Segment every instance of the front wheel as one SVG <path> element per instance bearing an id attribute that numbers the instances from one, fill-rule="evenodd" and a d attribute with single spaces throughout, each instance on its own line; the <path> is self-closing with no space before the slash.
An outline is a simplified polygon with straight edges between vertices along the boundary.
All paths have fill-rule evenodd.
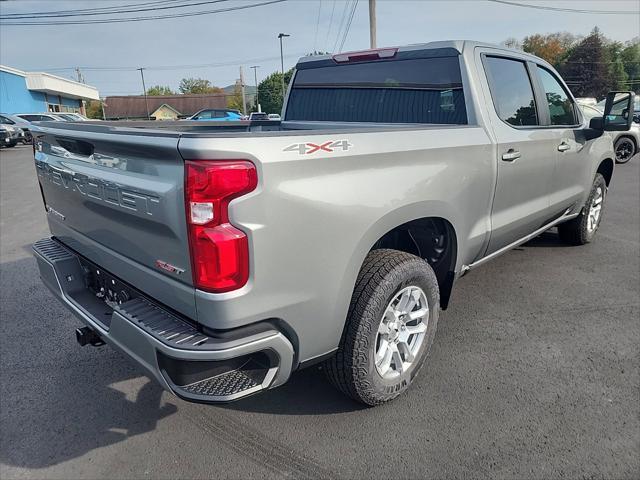
<path id="1" fill-rule="evenodd" d="M 620 137 L 615 143 L 614 147 L 616 158 L 616 163 L 621 164 L 627 163 L 636 153 L 636 146 L 634 142 L 631 138 L 627 137 Z"/>
<path id="2" fill-rule="evenodd" d="M 330 381 L 341 391 L 355 400 L 373 406 L 392 400 L 407 389 L 425 361 L 434 339 L 439 313 L 439 291 L 436 277 L 428 263 L 419 257 L 395 250 L 379 249 L 368 254 L 358 276 L 352 298 L 343 335 L 336 355 L 325 362 L 325 370 Z"/>
<path id="3" fill-rule="evenodd" d="M 580 215 L 573 219 L 558 226 L 559 237 L 565 242 L 574 245 L 583 245 L 592 241 L 596 233 L 601 221 L 607 192 L 607 186 L 604 177 L 598 173 L 595 177 L 590 193 Z"/>

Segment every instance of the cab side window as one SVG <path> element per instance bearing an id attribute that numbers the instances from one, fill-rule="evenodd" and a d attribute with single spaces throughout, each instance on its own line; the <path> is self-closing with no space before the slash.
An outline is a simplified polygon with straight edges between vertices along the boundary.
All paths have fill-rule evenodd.
<path id="1" fill-rule="evenodd" d="M 551 125 L 564 125 L 568 126 L 577 124 L 576 112 L 574 103 L 569 95 L 553 74 L 549 71 L 541 66 L 537 66 L 537 70 L 545 92 L 548 104 L 550 115 Z"/>
<path id="2" fill-rule="evenodd" d="M 196 119 L 200 120 L 205 119 L 211 119 L 212 117 L 212 111 L 210 110 L 206 110 L 198 113 Z"/>
<path id="3" fill-rule="evenodd" d="M 537 112 L 532 85 L 524 62 L 518 60 L 499 57 L 486 56 L 485 61 L 485 67 L 495 108 L 498 115 L 503 121 L 511 125 L 521 127 L 539 125 Z"/>

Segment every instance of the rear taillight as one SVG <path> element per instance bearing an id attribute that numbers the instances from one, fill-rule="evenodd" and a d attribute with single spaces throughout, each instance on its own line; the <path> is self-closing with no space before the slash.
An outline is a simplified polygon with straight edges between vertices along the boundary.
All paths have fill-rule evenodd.
<path id="1" fill-rule="evenodd" d="M 185 161 L 185 200 L 194 285 L 199 289 L 215 293 L 227 292 L 244 286 L 249 278 L 249 248 L 246 234 L 229 223 L 228 208 L 230 201 L 254 190 L 257 185 L 257 174 L 255 166 L 250 161 Z"/>

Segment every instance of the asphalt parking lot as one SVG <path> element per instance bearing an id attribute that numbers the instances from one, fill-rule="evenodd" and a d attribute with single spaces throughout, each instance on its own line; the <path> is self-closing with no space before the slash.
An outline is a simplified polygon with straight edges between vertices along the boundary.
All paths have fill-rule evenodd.
<path id="1" fill-rule="evenodd" d="M 29 145 L 0 152 L 0 314 L 0 478 L 461 478 L 640 478 L 640 157 L 616 169 L 597 241 L 584 247 L 565 247 L 551 231 L 466 276 L 457 284 L 450 309 L 443 314 L 430 359 L 409 392 L 391 404 L 371 409 L 363 408 L 333 390 L 317 367 L 296 373 L 286 386 L 224 407 L 188 404 L 161 390 L 123 356 L 110 348 L 79 348 L 72 333 L 80 323 L 58 303 L 40 283 L 29 244 L 48 234 Z"/>

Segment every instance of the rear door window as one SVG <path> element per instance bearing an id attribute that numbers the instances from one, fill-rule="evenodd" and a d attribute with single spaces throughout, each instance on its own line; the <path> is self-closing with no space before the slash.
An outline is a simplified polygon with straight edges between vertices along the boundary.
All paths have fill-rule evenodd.
<path id="1" fill-rule="evenodd" d="M 458 55 L 446 57 L 415 58 L 328 65 L 324 63 L 317 67 L 299 69 L 296 73 L 290 94 L 285 117 L 286 120 L 313 121 L 439 124 L 467 124 L 467 117 Z"/>
<path id="2" fill-rule="evenodd" d="M 522 127 L 539 125 L 537 112 L 532 85 L 524 62 L 518 60 L 499 57 L 493 57 L 487 56 L 484 62 L 494 106 L 500 119 L 513 126 Z"/>
<path id="3" fill-rule="evenodd" d="M 538 66 L 537 70 L 545 92 L 549 109 L 551 125 L 561 125 L 572 126 L 577 124 L 577 120 L 575 106 L 570 96 L 554 75 L 545 68 Z"/>

